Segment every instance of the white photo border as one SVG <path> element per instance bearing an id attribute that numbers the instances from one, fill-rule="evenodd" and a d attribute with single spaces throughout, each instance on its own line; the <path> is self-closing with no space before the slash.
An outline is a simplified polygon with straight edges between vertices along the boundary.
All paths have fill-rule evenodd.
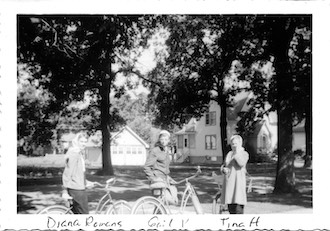
<path id="1" fill-rule="evenodd" d="M 329 209 L 330 205 L 328 185 L 330 173 L 328 166 L 330 162 L 327 144 L 327 134 L 329 127 L 327 119 L 329 108 L 327 92 L 329 87 L 328 59 L 330 39 L 328 28 L 330 5 L 327 1 L 228 1 L 186 0 L 163 0 L 153 1 L 149 0 L 93 1 L 46 1 L 40 0 L 16 1 L 0 1 L 0 100 L 1 104 L 0 125 L 0 165 L 0 230 L 9 229 L 19 230 L 46 229 L 92 230 L 97 229 L 119 229 L 123 230 L 134 229 L 186 229 L 190 230 L 201 229 L 217 230 L 222 229 L 244 229 L 248 230 L 263 229 L 282 230 L 280 229 L 299 230 L 330 229 Z M 189 215 L 153 216 L 117 216 L 111 217 L 99 215 L 51 216 L 59 225 L 49 227 L 50 217 L 43 215 L 23 215 L 17 214 L 17 158 L 16 154 L 17 138 L 16 134 L 17 118 L 16 96 L 17 90 L 17 66 L 17 45 L 16 41 L 17 29 L 17 14 L 311 14 L 313 22 L 313 66 L 313 162 L 313 214 L 268 214 L 264 215 L 252 214 L 239 216 L 225 215 Z M 66 220 L 67 228 L 61 225 Z M 87 224 L 86 220 L 91 221 L 96 222 Z M 238 226 L 234 228 L 234 223 Z"/>

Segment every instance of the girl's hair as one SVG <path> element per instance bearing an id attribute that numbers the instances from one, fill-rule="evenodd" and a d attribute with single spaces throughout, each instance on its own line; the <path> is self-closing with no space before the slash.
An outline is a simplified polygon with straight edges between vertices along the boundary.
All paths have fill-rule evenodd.
<path id="1" fill-rule="evenodd" d="M 73 147 L 77 147 L 78 145 L 78 141 L 82 138 L 87 138 L 87 135 L 85 133 L 81 132 L 80 132 L 76 134 L 72 141 L 72 145 Z"/>
<path id="2" fill-rule="evenodd" d="M 159 137 L 160 138 L 162 136 L 166 136 L 170 137 L 170 133 L 166 130 L 162 130 L 161 132 L 160 130 Z"/>
<path id="3" fill-rule="evenodd" d="M 233 135 L 230 139 L 231 143 L 234 139 L 235 140 L 239 141 L 240 146 L 244 145 L 243 144 L 243 138 L 239 135 Z"/>

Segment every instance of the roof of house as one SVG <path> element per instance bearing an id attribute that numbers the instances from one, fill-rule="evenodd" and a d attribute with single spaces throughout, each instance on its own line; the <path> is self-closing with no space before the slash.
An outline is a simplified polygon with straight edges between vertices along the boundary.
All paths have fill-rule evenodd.
<path id="1" fill-rule="evenodd" d="M 248 100 L 251 99 L 252 93 L 250 92 L 242 91 L 235 96 L 233 100 L 234 102 L 232 103 L 234 103 L 233 107 L 231 107 L 227 108 L 227 119 L 230 120 L 236 120 L 238 117 L 240 112 L 246 110 Z"/>
<path id="2" fill-rule="evenodd" d="M 149 145 L 138 135 L 129 127 L 128 126 L 124 126 L 124 127 L 112 136 L 111 137 L 110 141 L 111 140 L 117 139 L 115 138 L 120 134 L 125 130 L 126 130 L 134 137 L 140 142 L 147 148 L 149 148 Z"/>
<path id="3" fill-rule="evenodd" d="M 175 132 L 175 135 L 180 135 L 190 133 L 195 133 L 196 131 L 196 126 L 197 122 L 195 118 L 191 118 L 189 122 L 187 123 L 189 124 L 184 125 L 182 129 L 177 132 Z"/>
<path id="4" fill-rule="evenodd" d="M 130 128 L 127 126 L 125 126 L 117 132 L 111 132 L 110 135 L 110 141 L 114 139 L 121 133 L 125 130 L 126 130 L 147 148 L 149 148 L 149 145 L 139 136 Z M 88 147 L 100 147 L 102 144 L 102 132 L 99 130 L 95 132 L 95 133 L 88 137 L 88 141 L 86 145 Z M 60 139 L 63 142 L 71 142 L 74 137 L 75 137 L 76 133 L 72 132 L 68 132 L 63 134 Z"/>
<path id="5" fill-rule="evenodd" d="M 266 127 L 268 130 L 267 124 L 264 120 L 260 120 L 256 122 L 254 126 L 253 134 L 250 136 L 255 137 L 257 137 L 259 134 L 263 126 L 267 126 Z"/>

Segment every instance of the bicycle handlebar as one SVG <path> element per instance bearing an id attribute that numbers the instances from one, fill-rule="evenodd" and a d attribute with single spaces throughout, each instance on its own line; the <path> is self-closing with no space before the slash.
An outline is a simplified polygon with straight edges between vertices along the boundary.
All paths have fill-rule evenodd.
<path id="1" fill-rule="evenodd" d="M 200 173 L 202 173 L 200 166 L 199 167 L 198 165 L 197 170 L 195 174 L 182 180 L 176 182 L 173 184 L 180 184 L 184 182 L 187 182 L 192 179 L 197 177 Z"/>
<path id="2" fill-rule="evenodd" d="M 109 188 L 109 186 L 114 184 L 116 182 L 116 178 L 111 178 L 107 180 L 106 183 L 107 184 L 102 184 L 98 182 L 94 182 L 93 181 L 94 185 L 106 188 Z"/>
<path id="3" fill-rule="evenodd" d="M 94 182 L 93 181 L 94 185 L 102 187 L 105 187 L 107 185 L 100 184 L 102 183 Z"/>

